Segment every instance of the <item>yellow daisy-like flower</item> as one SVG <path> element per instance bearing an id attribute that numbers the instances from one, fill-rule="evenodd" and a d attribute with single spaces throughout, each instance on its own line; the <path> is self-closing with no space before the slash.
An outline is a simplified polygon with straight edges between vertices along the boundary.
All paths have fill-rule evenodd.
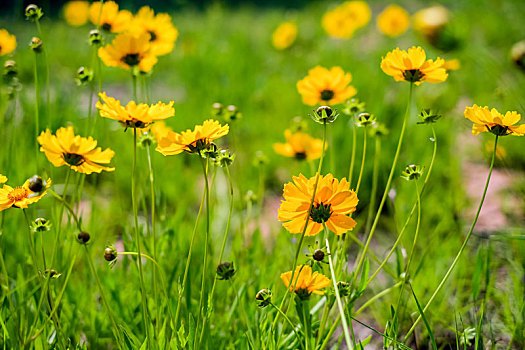
<path id="1" fill-rule="evenodd" d="M 295 41 L 297 36 L 298 28 L 296 22 L 283 22 L 275 30 L 272 35 L 272 44 L 275 49 L 279 50 L 283 50 L 291 46 Z"/>
<path id="2" fill-rule="evenodd" d="M 368 5 L 365 1 L 347 1 L 332 10 L 325 13 L 322 18 L 322 25 L 325 31 L 332 37 L 343 39 L 347 39 L 351 38 L 356 30 L 366 26 L 370 20 L 371 16 L 371 11 Z"/>
<path id="3" fill-rule="evenodd" d="M 8 32 L 6 29 L 0 29 L 0 56 L 2 56 L 10 53 L 14 51 L 17 46 L 16 37 Z"/>
<path id="4" fill-rule="evenodd" d="M 89 9 L 89 14 L 91 22 L 95 25 L 99 24 L 102 29 L 108 32 L 119 33 L 127 30 L 133 17 L 130 11 L 124 10 L 119 11 L 119 7 L 117 3 L 113 1 L 106 1 L 102 6 L 102 11 L 100 6 L 100 2 L 94 2 Z"/>
<path id="5" fill-rule="evenodd" d="M 134 67 L 138 67 L 143 72 L 149 72 L 157 62 L 157 58 L 154 54 L 150 42 L 150 36 L 148 33 L 144 33 L 137 35 L 129 33 L 121 33 L 123 34 L 118 34 L 111 44 L 99 48 L 98 54 L 101 59 L 107 66 L 114 67 L 120 67 L 127 69 Z"/>
<path id="6" fill-rule="evenodd" d="M 321 231 L 324 223 L 333 232 L 338 235 L 343 234 L 354 228 L 356 223 L 348 214 L 354 212 L 358 203 L 357 195 L 354 191 L 350 190 L 350 185 L 344 177 L 341 181 L 334 178 L 332 174 L 324 176 L 320 175 L 316 193 L 314 198 L 312 210 L 309 211 L 314 189 L 316 177 L 307 178 L 301 174 L 297 177 L 292 178 L 293 182 L 285 183 L 283 197 L 278 213 L 278 220 L 282 222 L 284 227 L 292 234 L 302 233 L 307 219 L 308 225 L 304 235 L 311 236 L 315 235 Z"/>
<path id="7" fill-rule="evenodd" d="M 167 135 L 158 141 L 158 147 L 155 149 L 164 155 L 174 155 L 179 154 L 185 151 L 191 153 L 197 153 L 208 148 L 211 142 L 228 134 L 229 130 L 229 125 L 227 124 L 223 126 L 216 120 L 209 119 L 203 122 L 203 125 L 196 125 L 193 130 L 188 129 L 180 133 L 169 131 Z"/>
<path id="8" fill-rule="evenodd" d="M 302 299 L 306 299 L 312 294 L 324 295 L 325 291 L 321 290 L 331 285 L 331 282 L 329 278 L 318 272 L 312 272 L 311 266 L 305 265 L 297 266 L 294 275 L 294 280 L 291 284 L 292 270 L 281 274 L 281 279 L 287 288 L 290 288 L 290 292 L 294 292 Z"/>
<path id="9" fill-rule="evenodd" d="M 14 187 L 14 188 L 5 184 L 2 189 L 0 187 L 0 211 L 13 207 L 24 209 L 28 207 L 28 205 L 38 202 L 46 193 L 47 188 L 51 187 L 51 178 L 44 182 L 44 190 L 38 193 L 30 190 L 29 185 L 30 182 L 28 178 L 22 186 Z"/>
<path id="10" fill-rule="evenodd" d="M 352 79 L 352 75 L 343 71 L 341 67 L 333 67 L 329 70 L 321 66 L 317 66 L 309 71 L 308 75 L 297 83 L 298 92 L 302 95 L 302 100 L 305 104 L 312 105 L 323 104 L 332 105 L 341 103 L 355 95 L 357 91 L 353 86 L 349 85 Z"/>
<path id="11" fill-rule="evenodd" d="M 504 115 L 498 112 L 495 108 L 491 109 L 488 106 L 482 107 L 475 105 L 471 107 L 466 107 L 464 114 L 465 117 L 473 122 L 472 133 L 473 135 L 477 135 L 483 132 L 490 132 L 499 136 L 513 135 L 518 136 L 523 136 L 525 133 L 525 124 L 515 125 L 517 123 L 521 120 L 521 115 L 514 111 L 509 111 Z"/>
<path id="12" fill-rule="evenodd" d="M 420 47 L 411 47 L 407 51 L 397 48 L 386 55 L 381 62 L 381 68 L 386 74 L 391 76 L 397 81 L 407 81 L 418 85 L 425 81 L 431 83 L 439 83 L 445 81 L 448 76 L 446 70 L 443 66 L 445 61 L 438 57 L 434 62 L 432 59 L 426 60 L 426 52 Z"/>
<path id="13" fill-rule="evenodd" d="M 178 30 L 172 23 L 171 16 L 165 13 L 162 13 L 155 15 L 154 11 L 148 6 L 143 6 L 138 12 L 133 19 L 132 24 L 129 29 L 138 34 L 143 33 L 147 33 L 149 36 L 149 41 L 151 45 L 151 49 L 154 55 L 159 56 L 170 53 L 173 49 L 178 36 Z"/>
<path id="14" fill-rule="evenodd" d="M 76 0 L 74 1 L 70 1 L 65 4 L 63 10 L 64 17 L 67 23 L 72 26 L 81 26 L 87 23 L 89 19 L 90 11 L 89 13 L 90 7 L 90 3 L 87 1 Z"/>
<path id="15" fill-rule="evenodd" d="M 165 119 L 175 115 L 175 110 L 173 107 L 174 102 L 172 100 L 167 104 L 160 102 L 156 104 L 149 105 L 142 103 L 136 104 L 135 101 L 130 101 L 125 107 L 121 105 L 120 101 L 108 96 L 104 91 L 103 93 L 99 93 L 100 98 L 104 103 L 103 105 L 99 100 L 96 105 L 101 116 L 107 118 L 119 121 L 126 127 L 139 128 L 143 128 L 156 121 Z"/>
<path id="16" fill-rule="evenodd" d="M 322 146 L 323 142 L 321 139 L 317 139 L 305 133 L 299 132 L 292 134 L 291 130 L 286 130 L 285 133 L 286 143 L 275 143 L 273 146 L 275 152 L 287 157 L 293 157 L 300 160 L 312 160 L 319 159 L 323 153 Z"/>
<path id="17" fill-rule="evenodd" d="M 8 179 L 5 175 L 1 174 L 0 175 L 0 185 L 6 183 Z"/>
<path id="18" fill-rule="evenodd" d="M 446 25 L 449 21 L 449 11 L 445 7 L 437 5 L 439 6 L 434 6 L 423 9 L 415 13 L 413 17 L 413 25 L 415 30 L 430 39 L 434 38 Z"/>
<path id="19" fill-rule="evenodd" d="M 166 126 L 165 122 L 161 121 L 152 124 L 149 130 L 154 137 L 157 142 L 168 135 L 169 133 L 174 131 L 170 128 L 171 127 Z"/>
<path id="20" fill-rule="evenodd" d="M 67 165 L 74 171 L 87 174 L 95 173 L 99 173 L 103 170 L 108 171 L 115 171 L 114 167 L 107 167 L 101 164 L 109 164 L 115 153 L 114 151 L 108 148 L 103 151 L 100 147 L 97 147 L 97 141 L 91 137 L 85 138 L 74 134 L 73 127 L 61 128 L 57 130 L 56 135 L 52 135 L 49 129 L 41 133 L 37 140 L 41 144 L 40 151 L 44 152 L 48 160 L 56 167 Z"/>
<path id="21" fill-rule="evenodd" d="M 410 24 L 410 14 L 402 7 L 394 4 L 388 6 L 381 12 L 377 18 L 377 26 L 380 31 L 384 34 L 390 37 L 396 37 L 401 35 L 406 32 Z"/>

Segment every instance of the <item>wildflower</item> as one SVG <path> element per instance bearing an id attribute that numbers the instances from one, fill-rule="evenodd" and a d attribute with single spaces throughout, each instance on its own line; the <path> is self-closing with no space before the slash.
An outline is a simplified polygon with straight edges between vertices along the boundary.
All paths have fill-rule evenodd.
<path id="1" fill-rule="evenodd" d="M 99 173 L 103 170 L 108 171 L 115 171 L 114 167 L 107 167 L 101 164 L 109 164 L 115 153 L 109 148 L 102 151 L 100 147 L 97 147 L 97 141 L 91 137 L 85 138 L 74 134 L 72 126 L 65 128 L 63 127 L 57 130 L 56 135 L 52 135 L 49 129 L 41 133 L 37 140 L 41 144 L 40 151 L 44 152 L 48 160 L 56 167 L 67 165 L 74 171 L 87 174 L 95 173 Z"/>
<path id="2" fill-rule="evenodd" d="M 90 31 L 89 36 L 89 41 L 91 45 L 98 45 L 102 44 L 103 40 L 102 36 L 99 30 L 95 29 L 94 29 Z"/>
<path id="3" fill-rule="evenodd" d="M 32 37 L 32 38 L 29 45 L 30 49 L 32 49 L 35 53 L 39 53 L 42 52 L 42 46 L 43 44 L 41 39 L 37 37 Z"/>
<path id="4" fill-rule="evenodd" d="M 429 124 L 436 123 L 438 119 L 442 117 L 440 114 L 436 113 L 430 109 L 423 109 L 419 115 L 419 118 L 422 120 L 416 123 L 419 124 Z"/>
<path id="5" fill-rule="evenodd" d="M 167 124 L 163 121 L 159 121 L 154 123 L 150 126 L 149 132 L 154 136 L 154 137 L 157 142 L 168 135 L 168 133 L 174 131 L 169 127 L 165 125 Z"/>
<path id="6" fill-rule="evenodd" d="M 181 153 L 185 151 L 189 153 L 198 153 L 210 147 L 211 142 L 219 138 L 228 134 L 229 130 L 229 125 L 227 124 L 223 126 L 217 121 L 211 119 L 204 121 L 203 125 L 196 125 L 193 131 L 189 129 L 180 133 L 172 132 L 170 131 L 164 138 L 160 139 L 156 150 L 165 155 L 173 155 Z"/>
<path id="7" fill-rule="evenodd" d="M 26 7 L 25 12 L 26 19 L 31 21 L 34 22 L 38 21 L 43 15 L 43 12 L 41 8 L 34 4 L 31 4 Z"/>
<path id="8" fill-rule="evenodd" d="M 321 289 L 328 287 L 331 283 L 329 278 L 318 272 L 312 272 L 311 266 L 305 265 L 297 266 L 294 275 L 294 281 L 290 283 L 292 276 L 292 270 L 280 275 L 281 279 L 287 288 L 290 288 L 290 291 L 296 293 L 300 299 L 308 299 L 311 294 L 323 295 L 326 292 Z"/>
<path id="9" fill-rule="evenodd" d="M 413 180 L 418 180 L 421 176 L 423 173 L 423 169 L 424 168 L 419 165 L 408 165 L 402 173 L 402 177 L 406 180 L 408 181 Z"/>
<path id="10" fill-rule="evenodd" d="M 6 29 L 0 29 L 0 56 L 3 56 L 8 54 L 14 51 L 17 45 L 16 37 L 8 32 Z"/>
<path id="11" fill-rule="evenodd" d="M 29 188 L 29 178 L 23 185 L 14 188 L 5 184 L 3 186 L 0 190 L 0 211 L 13 207 L 24 209 L 28 207 L 28 205 L 38 202 L 46 193 L 47 188 L 49 188 L 51 184 L 51 179 L 45 180 L 45 186 L 43 190 L 37 193 L 33 191 Z M 4 177 L 6 181 L 8 179 Z"/>
<path id="12" fill-rule="evenodd" d="M 272 35 L 272 43 L 274 48 L 278 50 L 283 50 L 291 46 L 295 42 L 297 35 L 298 28 L 296 22 L 283 22 L 275 30 Z"/>
<path id="13" fill-rule="evenodd" d="M 77 239 L 78 243 L 83 244 L 85 244 L 84 245 L 88 243 L 90 239 L 90 235 L 89 233 L 84 231 L 80 231 L 77 235 Z"/>
<path id="14" fill-rule="evenodd" d="M 413 17 L 413 25 L 415 30 L 425 36 L 428 40 L 433 41 L 439 34 L 449 21 L 449 11 L 445 7 L 437 5 L 439 6 L 434 6 L 423 9 L 415 13 Z"/>
<path id="15" fill-rule="evenodd" d="M 346 101 L 342 110 L 343 113 L 350 116 L 353 116 L 359 113 L 364 112 L 365 108 L 365 102 L 361 102 L 357 99 L 353 98 L 351 99 Z"/>
<path id="16" fill-rule="evenodd" d="M 460 69 L 461 65 L 459 60 L 457 59 L 452 59 L 450 60 L 445 60 L 445 63 L 443 67 L 448 71 L 449 70 L 456 70 Z"/>
<path id="17" fill-rule="evenodd" d="M 286 143 L 275 143 L 273 146 L 275 152 L 287 157 L 293 157 L 299 160 L 313 160 L 321 157 L 323 150 L 323 140 L 314 138 L 307 134 L 302 132 L 297 132 L 292 134 L 291 130 L 286 130 L 285 133 Z"/>
<path id="18" fill-rule="evenodd" d="M 8 179 L 5 175 L 0 174 L 0 185 L 6 183 Z"/>
<path id="19" fill-rule="evenodd" d="M 320 232 L 323 228 L 324 223 L 332 232 L 339 235 L 355 228 L 356 222 L 348 215 L 355 211 L 358 201 L 356 193 L 350 189 L 350 185 L 344 178 L 340 181 L 329 174 L 325 176 L 319 174 L 319 180 L 315 197 L 310 211 L 310 205 L 314 190 L 316 178 L 315 176 L 308 179 L 301 174 L 297 177 L 292 178 L 293 181 L 288 183 L 284 186 L 283 200 L 278 211 L 278 219 L 289 232 L 294 234 L 302 232 L 308 219 L 308 225 L 305 232 L 306 236 L 313 236 Z"/>
<path id="20" fill-rule="evenodd" d="M 96 105 L 99 110 L 101 117 L 117 120 L 126 127 L 137 128 L 143 128 L 156 121 L 168 118 L 174 115 L 175 111 L 173 107 L 174 102 L 172 100 L 167 104 L 160 102 L 156 104 L 149 105 L 142 103 L 137 104 L 133 101 L 130 101 L 124 108 L 121 104 L 120 101 L 108 96 L 105 92 L 99 94 L 100 98 L 104 103 L 103 105 L 99 100 Z"/>
<path id="21" fill-rule="evenodd" d="M 227 261 L 219 264 L 216 271 L 219 279 L 222 280 L 228 280 L 232 278 L 236 272 L 234 268 L 233 262 L 227 262 Z"/>
<path id="22" fill-rule="evenodd" d="M 333 110 L 331 107 L 327 106 L 321 106 L 314 110 L 314 114 L 311 116 L 314 121 L 321 124 L 330 123 L 332 123 L 337 119 L 338 115 L 337 110 Z"/>
<path id="23" fill-rule="evenodd" d="M 367 113 L 360 113 L 357 118 L 356 125 L 359 127 L 367 127 L 375 124 L 376 122 L 376 118 L 373 114 Z"/>
<path id="24" fill-rule="evenodd" d="M 76 0 L 67 2 L 64 6 L 63 11 L 64 17 L 67 23 L 72 26 L 80 26 L 84 25 L 88 22 L 89 18 L 89 14 L 90 4 L 88 1 L 79 1 Z"/>
<path id="25" fill-rule="evenodd" d="M 89 10 L 90 21 L 95 25 L 99 25 L 103 30 L 107 32 L 119 33 L 128 29 L 132 16 L 131 12 L 124 10 L 119 10 L 118 4 L 113 1 L 105 1 L 101 8 L 101 2 L 93 2 Z"/>
<path id="26" fill-rule="evenodd" d="M 104 257 L 106 261 L 111 262 L 117 259 L 118 253 L 115 247 L 111 246 L 107 246 L 104 251 Z"/>
<path id="27" fill-rule="evenodd" d="M 371 13 L 369 6 L 365 1 L 347 1 L 334 9 L 325 13 L 322 18 L 322 25 L 325 31 L 332 37 L 344 39 L 348 39 L 353 36 L 355 31 L 365 26 L 370 21 Z"/>
<path id="28" fill-rule="evenodd" d="M 397 37 L 405 33 L 408 28 L 410 24 L 410 18 L 409 14 L 405 9 L 398 5 L 393 4 L 387 7 L 378 15 L 377 20 L 377 26 L 380 31 L 384 34 L 390 37 Z"/>
<path id="29" fill-rule="evenodd" d="M 420 47 L 411 47 L 407 51 L 397 48 L 386 55 L 381 62 L 381 69 L 388 75 L 392 76 L 397 81 L 407 81 L 418 85 L 425 81 L 431 83 L 439 83 L 445 81 L 448 75 L 443 65 L 445 61 L 438 57 L 435 62 L 431 59 L 426 61 L 426 55 L 424 50 Z"/>
<path id="30" fill-rule="evenodd" d="M 173 50 L 175 42 L 178 36 L 178 30 L 172 23 L 171 16 L 165 13 L 162 13 L 155 15 L 154 11 L 148 6 L 143 6 L 133 18 L 130 26 L 130 30 L 137 34 L 145 33 L 148 34 L 152 52 L 154 55 L 159 56 L 167 54 Z"/>
<path id="31" fill-rule="evenodd" d="M 257 293 L 255 298 L 257 303 L 259 307 L 263 308 L 271 304 L 272 300 L 272 294 L 271 290 L 267 289 L 262 289 Z"/>
<path id="32" fill-rule="evenodd" d="M 498 136 L 514 135 L 519 136 L 523 136 L 525 133 L 525 124 L 515 125 L 521 120 L 521 115 L 514 111 L 509 111 L 504 115 L 500 113 L 495 109 L 489 110 L 488 106 L 481 107 L 474 105 L 471 107 L 466 107 L 464 114 L 465 117 L 473 122 L 472 133 L 473 135 L 477 135 L 482 132 L 490 132 Z"/>
<path id="33" fill-rule="evenodd" d="M 34 220 L 35 221 L 31 224 L 31 228 L 32 232 L 44 232 L 49 231 L 51 227 L 51 223 L 47 220 L 44 218 L 38 218 Z"/>
<path id="34" fill-rule="evenodd" d="M 349 85 L 352 79 L 352 75 L 343 71 L 341 67 L 333 67 L 329 70 L 321 66 L 317 66 L 309 71 L 308 75 L 297 83 L 298 92 L 302 95 L 302 100 L 304 103 L 312 106 L 318 104 L 334 105 L 343 102 L 356 94 L 356 90 L 353 86 Z"/>
<path id="35" fill-rule="evenodd" d="M 112 43 L 98 49 L 98 54 L 101 60 L 109 67 L 120 67 L 125 69 L 136 68 L 143 72 L 149 72 L 157 62 L 157 58 L 152 51 L 150 41 L 150 35 L 146 33 L 136 35 L 128 33 L 123 33 L 116 36 Z"/>

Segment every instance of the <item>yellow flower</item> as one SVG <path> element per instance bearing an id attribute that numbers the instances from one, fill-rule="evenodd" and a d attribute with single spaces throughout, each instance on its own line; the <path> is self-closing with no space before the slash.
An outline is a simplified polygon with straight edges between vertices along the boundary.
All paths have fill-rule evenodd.
<path id="1" fill-rule="evenodd" d="M 189 129 L 180 133 L 169 131 L 167 135 L 158 141 L 158 147 L 155 149 L 164 155 L 174 155 L 179 154 L 185 151 L 191 153 L 196 153 L 208 148 L 211 142 L 219 138 L 228 134 L 229 130 L 229 125 L 227 124 L 223 126 L 216 120 L 209 119 L 203 122 L 203 125 L 196 125 L 193 131 Z"/>
<path id="2" fill-rule="evenodd" d="M 0 29 L 0 56 L 2 56 L 10 53 L 14 51 L 17 46 L 16 37 L 8 32 L 6 29 Z"/>
<path id="3" fill-rule="evenodd" d="M 309 297 L 312 293 L 315 294 L 322 295 L 326 292 L 321 289 L 328 287 L 331 283 L 330 279 L 317 271 L 312 273 L 311 267 L 307 265 L 300 266 L 297 266 L 294 275 L 294 281 L 290 283 L 292 276 L 292 270 L 281 274 L 281 279 L 287 288 L 290 288 L 290 292 L 295 292 L 300 298 L 305 299 Z"/>
<path id="4" fill-rule="evenodd" d="M 296 22 L 282 22 L 272 34 L 272 43 L 275 49 L 279 50 L 283 50 L 291 46 L 295 42 L 297 35 L 298 28 Z"/>
<path id="5" fill-rule="evenodd" d="M 5 175 L 0 174 L 0 185 L 6 183 L 8 179 Z"/>
<path id="6" fill-rule="evenodd" d="M 150 43 L 150 35 L 146 33 L 139 34 L 138 36 L 130 33 L 121 33 L 123 34 L 118 34 L 111 44 L 99 48 L 98 54 L 101 59 L 107 66 L 114 67 L 121 67 L 128 70 L 131 67 L 138 67 L 143 72 L 149 72 L 156 63 L 158 58 L 153 53 Z"/>
<path id="7" fill-rule="evenodd" d="M 143 128 L 156 121 L 165 119 L 174 115 L 175 111 L 173 107 L 174 102 L 172 100 L 167 104 L 160 102 L 156 104 L 149 105 L 142 103 L 137 104 L 133 101 L 130 101 L 124 108 L 121 104 L 120 101 L 108 96 L 107 96 L 105 92 L 99 94 L 100 98 L 104 103 L 103 105 L 99 100 L 96 105 L 99 110 L 101 116 L 107 118 L 119 121 L 126 127 L 139 128 Z"/>
<path id="8" fill-rule="evenodd" d="M 460 69 L 461 65 L 459 60 L 457 59 L 453 59 L 449 60 L 445 60 L 445 62 L 443 66 L 446 70 L 456 70 Z"/>
<path id="9" fill-rule="evenodd" d="M 464 114 L 465 117 L 473 122 L 472 133 L 473 135 L 477 135 L 482 132 L 490 132 L 496 135 L 503 136 L 509 135 L 522 136 L 525 134 L 525 124 L 519 125 L 514 125 L 521 120 L 521 115 L 514 111 L 509 111 L 504 115 L 500 113 L 495 109 L 490 110 L 487 106 L 481 107 L 474 105 L 471 107 L 466 107 Z"/>
<path id="10" fill-rule="evenodd" d="M 300 160 L 310 160 L 319 159 L 322 154 L 322 147 L 323 141 L 320 139 L 316 139 L 305 133 L 299 132 L 292 134 L 291 130 L 286 130 L 285 133 L 286 143 L 275 143 L 273 146 L 275 152 L 287 157 L 293 157 Z"/>
<path id="11" fill-rule="evenodd" d="M 62 128 L 57 130 L 56 135 L 52 135 L 49 129 L 41 133 L 37 140 L 41 144 L 40 151 L 44 152 L 48 160 L 56 167 L 67 165 L 74 171 L 87 174 L 95 173 L 99 173 L 103 170 L 108 171 L 114 171 L 116 168 L 103 166 L 102 164 L 109 164 L 114 155 L 114 151 L 108 148 L 103 151 L 97 145 L 97 141 L 91 137 L 85 138 L 74 134 L 73 127 Z"/>
<path id="12" fill-rule="evenodd" d="M 428 8 L 423 9 L 415 13 L 413 17 L 413 25 L 415 30 L 430 39 L 436 36 L 441 30 L 449 21 L 449 11 L 445 7 L 441 6 L 433 6 Z"/>
<path id="13" fill-rule="evenodd" d="M 154 10 L 147 6 L 143 6 L 138 12 L 133 19 L 130 29 L 136 34 L 145 33 L 149 35 L 149 41 L 151 45 L 151 49 L 154 55 L 159 56 L 167 54 L 173 50 L 175 42 L 178 36 L 178 30 L 172 23 L 170 15 L 163 13 L 155 15 Z"/>
<path id="14" fill-rule="evenodd" d="M 329 70 L 321 66 L 317 66 L 310 70 L 308 75 L 297 83 L 298 92 L 302 95 L 302 101 L 306 104 L 310 105 L 323 104 L 333 105 L 343 102 L 356 94 L 356 90 L 353 86 L 349 85 L 352 79 L 351 74 L 343 71 L 341 67 L 333 67 Z"/>
<path id="15" fill-rule="evenodd" d="M 38 202 L 46 193 L 47 188 L 51 185 L 51 178 L 44 182 L 45 186 L 44 190 L 38 193 L 34 192 L 29 189 L 29 178 L 23 185 L 14 188 L 5 184 L 0 190 L 0 211 L 13 207 L 24 209 L 28 207 L 28 205 Z"/>
<path id="16" fill-rule="evenodd" d="M 150 129 L 149 129 L 151 133 L 154 137 L 157 142 L 161 139 L 165 137 L 170 133 L 168 132 L 173 132 L 173 131 L 170 127 L 166 126 L 165 122 L 161 121 L 160 121 L 151 125 Z"/>
<path id="17" fill-rule="evenodd" d="M 90 3 L 87 1 L 79 1 L 75 0 L 67 2 L 64 6 L 63 11 L 64 17 L 67 23 L 72 26 L 81 26 L 87 23 L 89 19 L 89 15 Z"/>
<path id="18" fill-rule="evenodd" d="M 396 5 L 390 5 L 381 12 L 377 18 L 377 26 L 380 31 L 384 34 L 390 37 L 396 37 L 401 35 L 406 32 L 410 24 L 410 18 L 409 14 L 405 9 L 400 6 Z"/>
<path id="19" fill-rule="evenodd" d="M 113 1 L 106 1 L 102 6 L 102 11 L 100 7 L 100 2 L 94 2 L 89 9 L 90 18 L 91 22 L 95 25 L 99 24 L 99 18 L 100 20 L 100 27 L 107 32 L 119 33 L 127 30 L 132 18 L 131 12 L 124 10 L 119 11 L 119 5 Z"/>
<path id="20" fill-rule="evenodd" d="M 332 174 L 324 176 L 320 175 L 316 193 L 314 198 L 312 210 L 309 212 L 311 200 L 313 195 L 316 177 L 315 176 L 308 179 L 301 174 L 297 177 L 292 178 L 293 182 L 285 183 L 283 197 L 278 213 L 278 220 L 282 222 L 284 227 L 292 234 L 302 233 L 308 218 L 308 224 L 305 235 L 310 236 L 315 235 L 321 231 L 324 223 L 333 232 L 338 235 L 343 234 L 355 227 L 356 222 L 347 215 L 355 211 L 358 203 L 357 195 L 354 191 L 350 190 L 350 185 L 344 177 L 341 181 L 334 178 Z"/>
<path id="21" fill-rule="evenodd" d="M 347 1 L 336 8 L 325 13 L 322 18 L 322 25 L 325 31 L 331 36 L 336 38 L 347 39 L 353 36 L 355 31 L 365 26 L 370 21 L 371 13 L 369 6 L 365 1 Z"/>
<path id="22" fill-rule="evenodd" d="M 448 76 L 443 66 L 445 61 L 438 57 L 435 62 L 431 59 L 426 61 L 426 55 L 424 50 L 420 47 L 411 47 L 407 51 L 397 48 L 386 55 L 381 62 L 381 69 L 388 75 L 392 76 L 397 81 L 406 81 L 414 83 L 418 85 L 425 81 L 431 83 L 439 83 L 445 81 Z"/>

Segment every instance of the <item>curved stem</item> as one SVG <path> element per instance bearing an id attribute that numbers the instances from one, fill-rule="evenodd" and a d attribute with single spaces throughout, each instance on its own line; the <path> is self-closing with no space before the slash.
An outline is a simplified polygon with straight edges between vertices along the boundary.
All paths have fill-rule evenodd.
<path id="1" fill-rule="evenodd" d="M 288 323 L 291 327 L 298 340 L 300 339 L 299 334 L 298 334 L 295 326 L 291 321 L 287 315 L 278 307 L 274 304 L 270 302 L 269 306 L 270 305 L 276 309 L 283 317 Z"/>
<path id="2" fill-rule="evenodd" d="M 364 129 L 363 144 L 363 149 L 362 158 L 359 175 L 358 180 L 356 187 L 356 194 L 358 194 L 361 182 L 364 169 L 365 160 L 366 156 L 367 144 L 367 128 L 365 125 Z"/>
<path id="3" fill-rule="evenodd" d="M 372 223 L 372 219 L 373 211 L 375 206 L 378 182 L 379 168 L 381 156 L 381 140 L 380 136 L 375 135 L 375 143 L 374 158 L 372 178 L 372 187 L 370 197 L 367 217 L 365 233 L 368 234 L 370 231 L 370 227 Z"/>
<path id="4" fill-rule="evenodd" d="M 355 115 L 354 115 L 351 120 L 352 124 L 352 146 L 351 159 L 349 168 L 348 181 L 351 187 L 351 185 L 353 178 L 353 172 L 355 160 L 356 150 L 356 143 L 357 145 L 356 136 L 357 138 L 355 119 Z"/>

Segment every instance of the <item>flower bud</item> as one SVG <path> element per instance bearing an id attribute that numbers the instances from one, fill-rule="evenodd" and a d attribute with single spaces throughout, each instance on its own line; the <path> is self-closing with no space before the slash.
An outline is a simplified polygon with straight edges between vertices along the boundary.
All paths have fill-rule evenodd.
<path id="1" fill-rule="evenodd" d="M 247 203 L 252 204 L 256 203 L 258 199 L 256 194 L 251 190 L 248 190 L 245 195 L 245 199 Z"/>
<path id="2" fill-rule="evenodd" d="M 81 244 L 87 244 L 90 239 L 90 235 L 89 233 L 84 231 L 80 231 L 77 236 L 77 241 Z"/>
<path id="3" fill-rule="evenodd" d="M 423 169 L 424 168 L 419 165 L 408 165 L 402 173 L 402 177 L 406 179 L 407 181 L 419 179 L 423 173 Z"/>
<path id="4" fill-rule="evenodd" d="M 389 134 L 389 131 L 385 124 L 380 122 L 377 122 L 371 126 L 373 127 L 369 129 L 369 131 L 370 135 L 374 137 L 377 136 L 379 137 L 384 136 Z"/>
<path id="5" fill-rule="evenodd" d="M 99 30 L 95 29 L 94 29 L 90 31 L 89 36 L 89 41 L 90 45 L 101 45 L 103 40 L 102 36 Z"/>
<path id="6" fill-rule="evenodd" d="M 257 151 L 255 154 L 253 161 L 253 165 L 257 167 L 260 167 L 265 165 L 269 163 L 269 159 L 268 158 L 264 153 L 263 151 Z"/>
<path id="7" fill-rule="evenodd" d="M 365 103 L 361 102 L 357 99 L 353 98 L 354 99 L 347 100 L 345 103 L 344 108 L 343 106 L 342 111 L 345 115 L 352 116 L 353 116 L 359 113 L 364 112 L 365 108 Z"/>
<path id="8" fill-rule="evenodd" d="M 511 58 L 515 65 L 521 69 L 521 70 L 525 71 L 525 40 L 524 40 L 514 44 L 511 49 Z"/>
<path id="9" fill-rule="evenodd" d="M 213 104 L 212 107 L 211 113 L 213 117 L 217 118 L 222 117 L 223 111 L 224 109 L 222 104 L 218 102 L 217 102 Z"/>
<path id="10" fill-rule="evenodd" d="M 272 294 L 271 290 L 267 289 L 262 289 L 257 293 L 255 298 L 256 302 L 259 307 L 263 308 L 271 304 L 272 300 Z"/>
<path id="11" fill-rule="evenodd" d="M 17 75 L 18 73 L 17 65 L 15 61 L 11 60 L 7 60 L 4 65 L 4 69 L 3 74 L 4 76 L 13 77 Z"/>
<path id="12" fill-rule="evenodd" d="M 89 69 L 82 66 L 78 69 L 77 74 L 75 79 L 77 83 L 78 86 L 84 85 L 88 83 L 92 80 L 93 76 L 93 72 Z"/>
<path id="13" fill-rule="evenodd" d="M 305 132 L 308 128 L 308 121 L 304 119 L 304 118 L 300 116 L 297 116 L 293 118 L 290 129 L 291 129 L 292 133 L 303 132 Z"/>
<path id="14" fill-rule="evenodd" d="M 33 37 L 29 45 L 32 50 L 36 53 L 38 53 L 42 52 L 42 46 L 43 44 L 41 39 L 37 37 Z"/>
<path id="15" fill-rule="evenodd" d="M 230 166 L 235 158 L 235 154 L 230 155 L 229 151 L 225 149 L 223 149 L 218 152 L 218 154 L 216 158 L 216 164 L 222 167 L 225 167 Z"/>
<path id="16" fill-rule="evenodd" d="M 337 285 L 338 291 L 340 295 L 342 297 L 350 295 L 350 284 L 346 282 L 342 281 L 338 281 L 336 285 Z"/>
<path id="17" fill-rule="evenodd" d="M 138 142 L 139 146 L 144 147 L 142 148 L 147 148 L 156 143 L 156 140 L 153 135 L 149 132 L 144 132 L 140 137 Z"/>
<path id="18" fill-rule="evenodd" d="M 418 117 L 422 120 L 416 123 L 419 124 L 429 124 L 436 123 L 436 121 L 442 117 L 442 116 L 436 113 L 430 109 L 423 109 L 419 115 Z"/>
<path id="19" fill-rule="evenodd" d="M 374 115 L 369 113 L 360 113 L 357 118 L 356 123 L 357 126 L 360 127 L 365 127 L 370 126 L 376 123 L 376 119 Z"/>
<path id="20" fill-rule="evenodd" d="M 337 119 L 338 115 L 336 110 L 334 110 L 329 106 L 322 106 L 317 108 L 312 116 L 312 119 L 316 122 L 322 124 L 332 123 Z"/>
<path id="21" fill-rule="evenodd" d="M 51 223 L 47 220 L 44 218 L 38 218 L 34 220 L 34 221 L 31 225 L 31 230 L 36 233 L 37 232 L 44 232 L 49 231 L 51 227 Z"/>
<path id="22" fill-rule="evenodd" d="M 118 254 L 118 253 L 115 247 L 111 246 L 107 246 L 105 249 L 104 253 L 104 257 L 106 261 L 111 262 L 115 260 L 117 258 Z"/>
<path id="23" fill-rule="evenodd" d="M 39 175 L 35 175 L 28 179 L 29 182 L 28 187 L 32 192 L 38 193 L 42 192 L 45 188 L 46 184 L 42 177 L 39 176 Z"/>
<path id="24" fill-rule="evenodd" d="M 63 274 L 60 273 L 56 273 L 58 272 L 54 269 L 46 269 L 45 271 L 45 275 L 50 278 L 57 279 Z"/>
<path id="25" fill-rule="evenodd" d="M 43 12 L 41 8 L 34 4 L 31 4 L 26 7 L 25 12 L 26 19 L 31 21 L 33 22 L 37 21 L 43 16 Z"/>
<path id="26" fill-rule="evenodd" d="M 226 111 L 224 117 L 227 121 L 231 121 L 230 122 L 241 118 L 242 116 L 237 107 L 233 105 L 229 105 L 226 109 Z"/>
<path id="27" fill-rule="evenodd" d="M 236 272 L 234 268 L 234 266 L 233 262 L 226 262 L 228 261 L 220 263 L 217 267 L 217 276 L 218 274 L 220 280 L 228 280 L 232 278 Z"/>

